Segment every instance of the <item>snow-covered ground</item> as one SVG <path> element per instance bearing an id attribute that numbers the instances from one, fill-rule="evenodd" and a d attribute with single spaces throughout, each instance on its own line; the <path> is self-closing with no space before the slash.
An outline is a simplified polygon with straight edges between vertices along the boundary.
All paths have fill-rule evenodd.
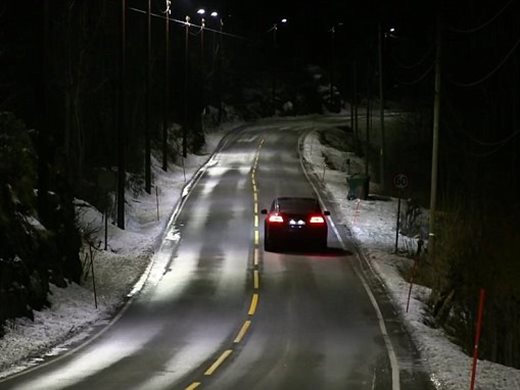
<path id="1" fill-rule="evenodd" d="M 145 270 L 173 210 L 181 197 L 184 185 L 208 159 L 209 155 L 198 156 L 190 155 L 185 161 L 184 167 L 171 165 L 167 174 L 159 168 L 159 162 L 154 160 L 154 183 L 157 188 L 151 195 L 128 196 L 127 225 L 124 231 L 109 223 L 108 250 L 93 250 L 93 260 L 97 298 L 97 308 L 95 307 L 91 271 L 82 286 L 72 284 L 67 289 L 51 288 L 51 308 L 34 313 L 34 322 L 27 319 L 18 319 L 7 324 L 7 333 L 0 341 L 0 378 L 37 364 L 46 355 L 54 355 L 87 337 L 92 327 L 108 323 L 127 298 Z M 341 212 L 338 222 L 347 225 L 373 268 L 384 282 L 397 307 L 401 310 L 403 318 L 431 371 L 431 378 L 439 389 L 469 389 L 470 373 L 472 360 L 446 338 L 442 330 L 431 328 L 424 324 L 424 302 L 428 294 L 428 289 L 414 285 L 408 313 L 406 307 L 409 286 L 403 279 L 399 270 L 411 266 L 411 260 L 394 254 L 397 200 L 346 200 L 347 191 L 345 173 L 324 167 L 324 154 L 330 159 L 346 160 L 346 156 L 329 146 L 322 145 L 315 133 L 311 132 L 304 141 L 303 156 L 334 197 Z M 507 390 L 520 389 L 520 371 L 485 361 L 478 361 L 477 390 Z M 95 245 L 104 248 L 103 216 L 87 204 L 78 200 L 77 205 L 84 228 L 90 231 Z M 207 152 L 213 151 L 226 131 L 225 128 L 207 135 Z M 413 248 L 416 242 L 400 237 L 400 248 L 407 249 Z M 88 249 L 82 255 L 87 259 Z"/>

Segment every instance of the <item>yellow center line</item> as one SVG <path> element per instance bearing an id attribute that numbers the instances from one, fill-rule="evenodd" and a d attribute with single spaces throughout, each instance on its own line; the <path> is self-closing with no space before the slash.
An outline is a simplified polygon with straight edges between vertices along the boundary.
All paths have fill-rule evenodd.
<path id="1" fill-rule="evenodd" d="M 258 290 L 259 288 L 259 274 L 258 270 L 254 270 L 254 289 Z"/>
<path id="2" fill-rule="evenodd" d="M 258 214 L 258 204 L 255 203 L 254 206 L 254 214 Z"/>
<path id="3" fill-rule="evenodd" d="M 234 343 L 240 343 L 244 337 L 249 328 L 251 324 L 251 322 L 250 320 L 246 320 L 242 326 L 234 341 Z"/>
<path id="4" fill-rule="evenodd" d="M 229 357 L 233 351 L 229 349 L 225 351 L 224 351 L 216 361 L 208 368 L 204 374 L 205 376 L 209 376 L 213 374 L 216 369 L 225 361 L 225 359 Z"/>
<path id="5" fill-rule="evenodd" d="M 258 201 L 258 197 L 256 192 L 254 192 L 254 195 L 253 193 L 255 203 L 259 202 Z"/>
<path id="6" fill-rule="evenodd" d="M 252 297 L 251 303 L 248 314 L 249 315 L 251 316 L 255 314 L 258 303 L 258 294 L 256 293 L 254 293 Z"/>
<path id="7" fill-rule="evenodd" d="M 255 228 L 258 228 L 259 222 L 259 220 L 258 215 L 255 215 L 254 218 L 254 224 Z"/>
<path id="8" fill-rule="evenodd" d="M 255 230 L 255 245 L 258 246 L 259 244 L 259 231 L 257 230 Z"/>
<path id="9" fill-rule="evenodd" d="M 197 388 L 201 385 L 201 382 L 193 382 L 192 384 L 185 388 L 185 390 L 193 390 Z"/>

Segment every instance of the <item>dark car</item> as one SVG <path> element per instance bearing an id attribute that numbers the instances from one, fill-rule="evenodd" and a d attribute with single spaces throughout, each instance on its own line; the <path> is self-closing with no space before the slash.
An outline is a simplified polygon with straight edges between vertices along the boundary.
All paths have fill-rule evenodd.
<path id="1" fill-rule="evenodd" d="M 327 247 L 327 241 L 328 227 L 326 219 L 330 212 L 322 210 L 317 198 L 307 197 L 278 197 L 273 200 L 270 210 L 262 209 L 261 213 L 266 215 L 264 226 L 264 250 L 269 251 L 279 249 L 282 245 L 297 244 L 298 247 L 310 245 L 323 249 Z"/>

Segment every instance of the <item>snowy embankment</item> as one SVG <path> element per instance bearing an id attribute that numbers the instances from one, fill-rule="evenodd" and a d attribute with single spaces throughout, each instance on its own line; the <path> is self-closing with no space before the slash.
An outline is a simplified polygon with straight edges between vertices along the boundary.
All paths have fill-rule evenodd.
<path id="1" fill-rule="evenodd" d="M 125 301 L 128 294 L 145 269 L 173 209 L 179 200 L 184 185 L 207 160 L 209 155 L 187 157 L 184 167 L 174 166 L 166 173 L 161 170 L 158 162 L 154 160 L 154 183 L 159 191 L 134 197 L 128 193 L 127 227 L 124 231 L 109 223 L 108 250 L 94 250 L 93 259 L 98 307 L 95 309 L 91 271 L 82 287 L 72 283 L 67 289 L 52 288 L 52 308 L 34 313 L 35 320 L 21 319 L 10 322 L 5 337 L 0 340 L 0 378 L 41 362 L 42 356 L 55 354 L 87 337 L 92 326 L 105 325 Z M 394 300 L 432 373 L 432 379 L 439 389 L 469 389 L 471 359 L 447 339 L 441 330 L 430 328 L 424 324 L 424 303 L 429 291 L 415 285 L 408 313 L 405 312 L 408 286 L 398 270 L 410 267 L 410 259 L 394 255 L 396 199 L 381 201 L 346 201 L 345 172 L 324 168 L 324 157 L 346 162 L 346 156 L 329 146 L 321 145 L 316 134 L 312 133 L 305 140 L 303 155 L 323 181 L 342 211 L 338 222 L 349 227 L 372 267 L 380 276 Z M 477 389 L 502 390 L 520 389 L 520 371 L 489 362 L 479 361 Z M 104 246 L 103 216 L 85 202 L 77 201 L 83 226 L 91 231 L 96 245 Z M 225 132 L 211 134 L 208 140 L 208 151 L 213 151 Z M 401 238 L 400 246 L 413 249 L 415 242 Z M 160 207 L 157 213 L 157 199 Z"/>
<path id="2" fill-rule="evenodd" d="M 161 162 L 152 157 L 154 187 L 151 194 L 142 193 L 136 196 L 128 189 L 126 195 L 125 230 L 121 230 L 109 220 L 107 250 L 104 250 L 104 221 L 102 213 L 80 199 L 75 201 L 81 228 L 88 233 L 89 241 L 93 244 L 91 264 L 89 245 L 85 243 L 81 255 L 85 271 L 84 283 L 80 286 L 74 283 L 63 289 L 51 285 L 50 308 L 40 311 L 34 311 L 34 321 L 22 318 L 7 322 L 5 337 L 0 338 L 0 378 L 23 370 L 40 363 L 45 356 L 51 356 L 68 349 L 90 335 L 94 326 L 98 327 L 108 323 L 116 312 L 128 300 L 128 295 L 145 270 L 155 250 L 173 210 L 181 197 L 184 186 L 207 161 L 228 129 L 235 127 L 230 124 L 218 131 L 208 134 L 206 138 L 207 153 L 202 155 L 189 155 L 184 161 L 184 166 L 170 164 L 167 173 L 160 168 Z M 95 281 L 96 301 L 94 295 L 94 285 Z M 93 269 L 95 278 L 91 278 Z"/>
<path id="3" fill-rule="evenodd" d="M 319 178 L 324 178 L 324 184 L 342 213 L 338 223 L 348 226 L 372 268 L 383 281 L 396 306 L 400 311 L 405 323 L 423 356 L 426 366 L 430 369 L 432 382 L 440 389 L 466 390 L 470 388 L 470 380 L 472 361 L 458 346 L 449 341 L 442 330 L 429 327 L 425 324 L 426 308 L 425 303 L 429 295 L 429 289 L 414 284 L 408 312 L 406 312 L 409 284 L 403 279 L 400 270 L 412 268 L 412 260 L 395 254 L 395 244 L 397 205 L 397 199 L 373 200 L 346 200 L 347 190 L 345 171 L 332 170 L 325 166 L 324 161 L 347 161 L 347 155 L 327 145 L 321 145 L 317 133 L 310 133 L 305 140 L 303 156 L 310 164 Z M 478 361 L 476 389 L 483 390 L 507 390 L 520 389 L 520 370 L 485 361 Z M 399 241 L 399 251 L 413 251 L 417 244 L 414 240 L 400 236 Z M 348 155 L 353 165 L 361 166 L 363 162 L 354 156 Z"/>

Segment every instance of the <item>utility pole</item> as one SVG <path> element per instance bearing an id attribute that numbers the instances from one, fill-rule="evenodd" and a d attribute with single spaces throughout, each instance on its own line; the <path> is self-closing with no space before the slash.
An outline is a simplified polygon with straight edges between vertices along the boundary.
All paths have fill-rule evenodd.
<path id="1" fill-rule="evenodd" d="M 353 103 L 354 107 L 353 114 L 354 115 L 353 122 L 354 139 L 355 139 L 356 146 L 357 148 L 359 135 L 358 128 L 358 85 L 357 66 L 357 62 L 358 61 L 354 60 L 353 65 Z"/>
<path id="2" fill-rule="evenodd" d="M 223 39 L 223 22 L 222 18 L 219 19 L 220 29 L 219 41 L 218 54 L 218 104 L 219 108 L 218 117 L 218 123 L 220 126 L 222 119 L 223 112 L 222 101 L 222 61 Z"/>
<path id="3" fill-rule="evenodd" d="M 273 29 L 273 60 L 274 58 L 273 65 L 272 86 L 272 103 L 273 113 L 277 112 L 276 111 L 276 77 L 277 77 L 276 73 L 277 47 L 277 28 L 278 28 L 277 24 L 274 24 Z"/>
<path id="4" fill-rule="evenodd" d="M 441 43 L 442 36 L 440 14 L 440 9 L 437 18 L 436 46 L 435 67 L 434 100 L 433 123 L 432 161 L 431 172 L 431 186 L 430 209 L 429 234 L 429 245 L 428 243 L 430 258 L 432 262 L 436 259 L 434 257 L 435 239 L 435 224 L 437 189 L 438 167 L 439 128 L 440 124 L 440 108 L 441 86 Z"/>
<path id="5" fill-rule="evenodd" d="M 149 195 L 151 192 L 151 151 L 150 128 L 150 116 L 151 74 L 151 4 L 151 0 L 148 0 L 147 15 L 147 49 L 146 60 L 147 64 L 146 81 L 146 106 L 145 129 L 145 190 Z"/>
<path id="6" fill-rule="evenodd" d="M 206 77 L 205 57 L 204 46 L 205 46 L 204 42 L 205 18 L 201 18 L 201 29 L 200 33 L 201 37 L 200 58 L 201 63 L 200 66 L 200 80 L 201 84 L 200 95 L 202 110 L 205 111 L 206 106 L 205 101 L 206 95 L 205 97 Z M 199 114 L 201 115 L 201 125 L 203 124 L 203 120 L 202 115 L 204 114 Z M 199 112 L 200 113 L 200 109 Z"/>
<path id="7" fill-rule="evenodd" d="M 164 116 L 162 136 L 162 168 L 166 173 L 168 166 L 168 120 L 169 114 L 170 88 L 169 56 L 169 37 L 170 33 L 169 30 L 169 26 L 171 10 L 171 0 L 166 0 L 165 23 L 165 82 L 166 84 L 165 89 Z"/>
<path id="8" fill-rule="evenodd" d="M 329 92 L 330 106 L 332 109 L 333 105 L 333 100 L 334 78 L 335 56 L 335 30 L 336 26 L 335 25 L 330 29 L 331 35 L 331 44 L 330 65 L 330 75 L 329 77 L 330 81 Z"/>
<path id="9" fill-rule="evenodd" d="M 381 23 L 379 23 L 378 30 L 378 39 L 379 47 L 378 51 L 379 53 L 378 57 L 379 67 L 379 86 L 380 108 L 380 127 L 381 135 L 380 158 L 380 181 L 381 189 L 384 190 L 385 186 L 385 137 L 384 114 L 384 102 L 383 79 L 383 47 L 383 36 L 381 27 Z"/>
<path id="10" fill-rule="evenodd" d="M 44 225 L 48 222 L 49 216 L 49 200 L 48 196 L 49 190 L 49 171 L 48 167 L 49 157 L 49 106 L 48 102 L 50 73 L 49 70 L 49 53 L 48 55 L 50 32 L 50 24 L 49 20 L 50 16 L 50 0 L 44 0 L 42 3 L 43 19 L 41 39 L 41 51 L 38 58 L 41 62 L 41 72 L 39 75 L 39 81 L 37 89 L 37 93 L 41 99 L 41 109 L 39 117 L 39 127 L 37 139 L 38 157 L 37 207 L 39 216 Z"/>
<path id="11" fill-rule="evenodd" d="M 370 141 L 371 109 L 370 104 L 371 106 L 371 90 L 370 86 L 371 82 L 370 77 L 370 60 L 368 60 L 367 69 L 367 92 L 366 97 L 367 95 L 366 112 L 366 123 L 365 146 L 365 176 L 369 177 L 369 167 L 370 161 L 369 157 L 370 153 Z"/>
<path id="12" fill-rule="evenodd" d="M 188 104 L 189 98 L 188 92 L 189 80 L 189 37 L 190 17 L 186 15 L 185 24 L 185 67 L 184 100 L 184 124 L 182 134 L 182 150 L 183 158 L 187 158 L 187 136 L 188 116 L 188 112 L 189 108 Z"/>
<path id="13" fill-rule="evenodd" d="M 120 28 L 121 28 L 120 57 L 120 69 L 119 92 L 119 108 L 118 110 L 119 116 L 117 136 L 118 159 L 117 210 L 117 226 L 121 229 L 125 229 L 125 144 L 126 146 L 125 137 L 125 95 L 126 59 L 126 0 L 122 0 L 121 5 Z"/>
<path id="14" fill-rule="evenodd" d="M 201 44 L 200 48 L 201 52 L 200 56 L 201 58 L 201 67 L 203 70 L 204 66 L 204 53 L 204 36 L 205 22 L 205 18 L 201 18 L 201 28 L 200 32 L 201 38 Z"/>

